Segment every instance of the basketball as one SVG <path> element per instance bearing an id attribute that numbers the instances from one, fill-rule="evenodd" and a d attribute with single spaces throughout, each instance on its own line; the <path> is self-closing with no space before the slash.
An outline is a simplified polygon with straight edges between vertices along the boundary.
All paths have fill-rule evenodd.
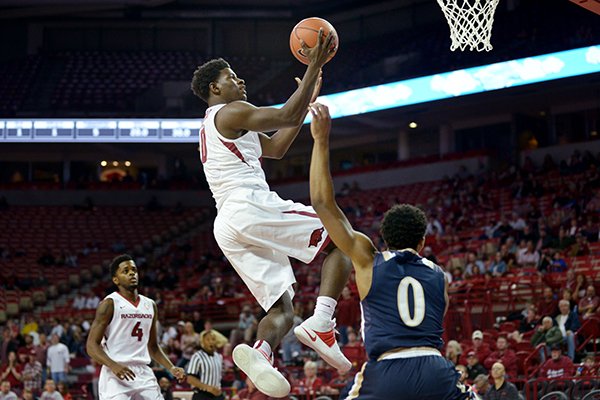
<path id="1" fill-rule="evenodd" d="M 293 28 L 290 37 L 290 48 L 294 57 L 307 66 L 309 63 L 309 59 L 304 55 L 303 55 L 301 42 L 304 41 L 308 47 L 313 47 L 317 45 L 319 29 L 323 27 L 323 38 L 327 37 L 327 36 L 331 30 L 334 36 L 332 44 L 334 51 L 329 57 L 327 61 L 328 62 L 333 58 L 337 51 L 339 46 L 339 39 L 335 29 L 327 20 L 317 17 L 311 17 L 302 20 Z"/>

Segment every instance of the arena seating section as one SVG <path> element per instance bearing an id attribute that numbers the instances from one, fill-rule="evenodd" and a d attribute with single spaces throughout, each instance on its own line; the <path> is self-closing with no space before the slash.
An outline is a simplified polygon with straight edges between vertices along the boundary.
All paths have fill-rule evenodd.
<path id="1" fill-rule="evenodd" d="M 221 255 L 212 236 L 212 211 L 204 209 L 162 210 L 150 211 L 143 207 L 97 207 L 93 210 L 79 210 L 69 207 L 33 207 L 11 206 L 0 213 L 0 246 L 5 257 L 0 260 L 0 271 L 7 279 L 0 286 L 0 322 L 31 314 L 42 320 L 57 317 L 63 320 L 79 321 L 93 318 L 93 310 L 81 312 L 72 309 L 71 302 L 77 292 L 90 291 L 102 297 L 111 287 L 107 274 L 108 261 L 116 253 L 110 248 L 119 241 L 139 259 L 144 292 L 158 300 L 162 322 L 165 326 L 189 317 L 194 310 L 218 323 L 230 323 L 237 320 L 242 303 L 254 302 L 245 287 Z M 514 185 L 517 172 L 509 170 L 501 174 L 485 174 L 364 191 L 355 191 L 339 198 L 340 204 L 356 227 L 370 235 L 379 245 L 378 224 L 383 212 L 393 203 L 406 202 L 432 208 L 447 198 L 463 203 L 461 207 L 467 206 L 471 218 L 459 223 L 456 218 L 459 213 L 446 212 L 440 219 L 447 229 L 445 236 L 427 239 L 435 244 L 439 262 L 449 270 L 465 265 L 467 252 L 472 251 L 483 257 L 493 254 L 499 246 L 499 239 L 484 237 L 484 227 L 490 220 L 497 221 L 515 211 L 523 212 L 527 204 L 536 204 L 545 220 L 551 220 L 554 214 L 571 215 L 569 206 L 561 207 L 560 198 L 580 207 L 580 224 L 592 217 L 597 231 L 597 212 L 584 208 L 598 192 L 597 160 L 576 158 L 577 165 L 564 163 L 559 167 L 547 167 L 543 171 L 523 173 L 529 179 L 544 183 L 544 194 L 538 197 L 514 198 Z M 468 346 L 473 329 L 483 329 L 485 341 L 494 349 L 496 336 L 514 331 L 515 322 L 502 322 L 496 319 L 522 309 L 527 301 L 536 301 L 545 286 L 551 286 L 557 294 L 565 281 L 565 272 L 540 273 L 535 269 L 514 268 L 509 274 L 489 280 L 468 278 L 451 286 L 451 304 L 445 326 L 445 340 L 454 339 Z M 559 383 L 535 378 L 540 362 L 537 350 L 529 342 L 530 334 L 520 343 L 511 342 L 519 360 L 519 377 L 513 379 L 530 399 L 538 389 L 547 392 Z M 589 243 L 590 254 L 564 257 L 569 268 L 587 276 L 588 282 L 600 288 L 600 241 Z M 594 351 L 598 360 L 597 345 L 600 341 L 600 315 L 584 322 L 579 334 L 578 352 Z M 78 267 L 41 267 L 36 260 L 48 249 L 56 256 L 62 251 L 79 254 Z M 308 266 L 294 262 L 301 289 L 309 274 L 317 277 L 321 259 Z M 296 298 L 307 306 L 305 312 L 309 313 L 315 295 L 302 292 Z M 471 200 L 481 192 L 487 193 L 490 207 L 482 208 Z M 301 368 L 288 366 L 286 370 L 292 377 L 299 376 Z M 87 361 L 79 354 L 74 364 L 85 365 Z M 332 371 L 325 369 L 319 372 L 324 377 L 332 377 Z M 82 385 L 90 376 L 84 372 L 78 379 Z M 576 382 L 567 385 L 579 388 Z"/>

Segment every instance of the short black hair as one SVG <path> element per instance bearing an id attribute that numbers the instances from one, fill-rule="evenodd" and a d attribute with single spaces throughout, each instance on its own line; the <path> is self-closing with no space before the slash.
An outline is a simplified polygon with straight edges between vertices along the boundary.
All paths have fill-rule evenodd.
<path id="1" fill-rule="evenodd" d="M 217 80 L 222 70 L 230 67 L 229 63 L 221 58 L 217 59 L 213 59 L 198 67 L 194 72 L 191 84 L 191 88 L 194 94 L 206 102 L 208 102 L 209 92 L 209 84 Z"/>
<path id="2" fill-rule="evenodd" d="M 111 277 L 115 276 L 118 270 L 120 264 L 125 261 L 133 261 L 133 259 L 130 255 L 126 254 L 123 254 L 116 257 L 111 261 L 110 266 Z"/>
<path id="3" fill-rule="evenodd" d="M 414 206 L 407 204 L 394 205 L 394 206 L 386 212 L 383 218 L 381 228 L 381 233 L 388 248 L 398 250 L 408 248 L 417 249 L 418 245 L 425 235 L 427 224 L 427 219 L 425 213 L 420 209 Z"/>

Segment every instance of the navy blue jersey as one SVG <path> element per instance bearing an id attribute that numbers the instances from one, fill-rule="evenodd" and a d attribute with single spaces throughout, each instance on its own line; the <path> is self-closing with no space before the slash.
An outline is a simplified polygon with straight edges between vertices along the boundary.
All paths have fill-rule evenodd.
<path id="1" fill-rule="evenodd" d="M 374 259 L 372 284 L 368 294 L 361 302 L 363 317 L 363 338 L 369 359 L 376 359 L 382 354 L 395 348 L 426 347 L 440 348 L 443 344 L 441 337 L 443 330 L 443 318 L 446 305 L 445 298 L 445 275 L 441 268 L 428 260 L 421 257 L 412 250 L 378 253 Z"/>

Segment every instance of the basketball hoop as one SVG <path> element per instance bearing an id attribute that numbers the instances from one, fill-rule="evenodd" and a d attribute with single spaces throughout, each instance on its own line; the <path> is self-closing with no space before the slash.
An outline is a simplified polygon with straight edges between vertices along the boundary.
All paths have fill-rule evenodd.
<path id="1" fill-rule="evenodd" d="M 459 48 L 463 51 L 468 48 L 470 50 L 484 51 L 489 51 L 493 48 L 490 42 L 495 10 L 500 0 L 437 0 L 448 22 L 450 29 L 450 36 L 452 43 L 450 49 L 454 51 Z"/>

